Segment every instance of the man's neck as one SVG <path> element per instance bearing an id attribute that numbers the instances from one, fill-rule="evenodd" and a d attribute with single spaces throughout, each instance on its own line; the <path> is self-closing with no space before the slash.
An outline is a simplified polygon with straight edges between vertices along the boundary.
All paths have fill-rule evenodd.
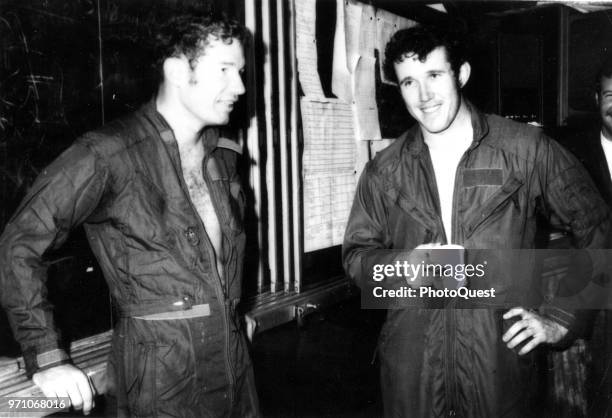
<path id="1" fill-rule="evenodd" d="M 160 89 L 160 91 L 156 99 L 156 109 L 166 120 L 173 132 L 176 140 L 180 148 L 189 148 L 198 145 L 200 138 L 200 134 L 204 126 L 195 119 L 178 101 L 171 98 Z"/>
<path id="2" fill-rule="evenodd" d="M 427 130 L 421 129 L 425 142 L 438 143 L 447 143 L 452 144 L 456 143 L 458 138 L 468 138 L 471 142 L 473 134 L 473 130 L 470 111 L 462 98 L 460 107 L 455 118 L 447 129 L 441 132 L 437 133 L 428 132 Z"/>

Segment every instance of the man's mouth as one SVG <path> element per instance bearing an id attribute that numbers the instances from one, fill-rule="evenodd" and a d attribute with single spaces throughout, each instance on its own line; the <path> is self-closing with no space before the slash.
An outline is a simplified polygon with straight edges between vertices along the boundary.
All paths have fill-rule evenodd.
<path id="1" fill-rule="evenodd" d="M 234 106 L 235 101 L 231 100 L 220 100 L 219 102 L 230 110 L 232 110 Z"/>
<path id="2" fill-rule="evenodd" d="M 439 108 L 440 108 L 441 104 L 437 104 L 433 105 L 430 105 L 421 107 L 420 109 L 422 112 L 427 114 L 436 112 Z"/>

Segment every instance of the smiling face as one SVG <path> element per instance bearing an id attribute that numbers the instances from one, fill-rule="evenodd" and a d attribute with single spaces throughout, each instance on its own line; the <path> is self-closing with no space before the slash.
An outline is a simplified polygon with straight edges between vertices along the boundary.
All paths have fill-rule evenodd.
<path id="1" fill-rule="evenodd" d="M 206 48 L 205 53 L 194 60 L 190 72 L 188 82 L 181 87 L 179 96 L 182 106 L 191 117 L 195 119 L 196 123 L 202 126 L 219 125 L 227 124 L 235 103 L 245 90 L 241 75 L 244 70 L 245 62 L 242 44 L 235 39 L 229 44 L 213 39 Z"/>
<path id="2" fill-rule="evenodd" d="M 456 77 L 447 58 L 445 47 L 439 47 L 432 50 L 423 62 L 414 54 L 404 56 L 403 60 L 394 64 L 396 74 L 403 99 L 409 112 L 416 120 L 422 129 L 432 134 L 442 133 L 448 129 L 456 119 L 461 103 L 460 87 L 464 86 L 469 76 L 470 68 L 467 62 L 462 65 L 458 77 Z"/>
<path id="3" fill-rule="evenodd" d="M 600 89 L 597 99 L 602 123 L 602 132 L 606 138 L 612 140 L 612 77 L 609 78 L 605 76 L 601 78 Z"/>

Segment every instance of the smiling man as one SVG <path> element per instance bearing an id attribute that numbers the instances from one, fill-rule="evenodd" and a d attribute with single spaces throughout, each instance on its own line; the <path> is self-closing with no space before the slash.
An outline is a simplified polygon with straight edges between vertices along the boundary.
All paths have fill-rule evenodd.
<path id="1" fill-rule="evenodd" d="M 42 172 L 0 238 L 0 294 L 17 340 L 22 346 L 27 372 L 47 396 L 69 396 L 73 407 L 89 413 L 93 405 L 93 392 L 84 373 L 70 364 L 70 357 L 61 349 L 50 306 L 45 297 L 45 253 L 62 245 L 71 229 L 83 224 L 120 315 L 113 337 L 112 351 L 107 369 L 110 416 L 181 416 L 200 417 L 223 416 L 250 417 L 260 415 L 245 337 L 235 309 L 240 297 L 245 238 L 242 223 L 245 202 L 236 170 L 238 144 L 220 137 L 215 126 L 227 124 L 236 101 L 246 91 L 241 77 L 245 64 L 243 48 L 248 37 L 247 29 L 233 21 L 184 15 L 168 21 L 156 38 L 160 83 L 156 97 L 135 113 L 84 135 Z"/>
<path id="2" fill-rule="evenodd" d="M 612 140 L 612 55 L 608 55 L 598 75 L 598 90 L 596 93 L 596 100 L 599 107 L 603 125 L 602 130 L 603 133 L 608 140 Z"/>
<path id="3" fill-rule="evenodd" d="M 343 251 L 344 268 L 349 276 L 362 285 L 371 279 L 372 266 L 394 264 L 399 256 L 418 264 L 424 252 L 414 249 L 432 249 L 441 244 L 452 244 L 471 249 L 496 250 L 501 256 L 499 262 L 487 265 L 487 282 L 471 281 L 469 287 L 489 286 L 496 289 L 496 300 L 489 303 L 504 309 L 464 303 L 459 299 L 448 300 L 437 310 L 425 302 L 412 308 L 389 310 L 380 338 L 381 381 L 385 415 L 391 417 L 457 416 L 461 417 L 542 416 L 538 408 L 543 404 L 538 383 L 538 351 L 546 346 L 565 344 L 581 331 L 581 323 L 573 312 L 542 300 L 539 311 L 513 304 L 514 296 L 525 288 L 512 287 L 524 277 L 511 276 L 526 260 L 505 260 L 512 249 L 534 248 L 538 215 L 557 222 L 571 234 L 579 247 L 608 248 L 610 237 L 610 214 L 581 165 L 567 152 L 535 128 L 481 112 L 465 99 L 461 91 L 470 78 L 471 69 L 460 40 L 438 29 L 419 26 L 397 32 L 386 47 L 386 76 L 396 81 L 408 111 L 417 123 L 367 165 L 360 180 L 346 230 Z M 433 283 L 424 282 L 412 286 L 427 286 Z"/>
<path id="4" fill-rule="evenodd" d="M 593 177 L 598 185 L 605 184 L 608 190 L 602 192 L 606 196 L 612 195 L 612 187 L 610 187 L 610 182 L 612 170 L 612 54 L 609 54 L 605 60 L 598 75 L 597 84 L 597 89 L 595 96 L 600 115 L 601 124 L 600 143 L 605 155 L 606 165 L 608 169 L 606 173 L 605 169 L 598 173 L 593 173 Z M 592 171 L 598 170 L 593 167 Z M 596 148 L 593 152 L 598 152 Z M 592 161 L 594 166 L 596 161 Z M 600 186 L 600 189 L 604 188 Z"/>

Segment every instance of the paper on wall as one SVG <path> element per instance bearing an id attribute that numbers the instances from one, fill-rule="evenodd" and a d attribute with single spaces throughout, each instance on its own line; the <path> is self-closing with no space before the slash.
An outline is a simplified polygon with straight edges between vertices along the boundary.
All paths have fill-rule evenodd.
<path id="1" fill-rule="evenodd" d="M 363 57 L 374 57 L 374 51 L 377 45 L 376 42 L 377 31 L 376 18 L 376 10 L 373 6 L 367 5 L 363 5 L 361 19 L 359 34 L 359 55 Z"/>
<path id="2" fill-rule="evenodd" d="M 355 189 L 355 146 L 353 120 L 353 115 L 350 104 L 337 99 L 318 100 L 302 97 L 301 104 L 304 138 L 303 167 L 304 211 L 304 248 L 306 252 L 341 244 Z"/>
<path id="3" fill-rule="evenodd" d="M 357 129 L 356 136 L 358 140 L 379 140 L 381 136 L 376 97 L 375 73 L 376 61 L 374 57 L 368 57 L 362 56 L 359 60 L 354 74 L 355 80 L 355 105 L 356 125 Z"/>
<path id="4" fill-rule="evenodd" d="M 348 71 L 352 73 L 357 63 L 360 53 L 360 48 L 359 44 L 360 40 L 360 30 L 362 11 L 362 4 L 351 0 L 345 0 L 345 8 L 344 10 L 345 24 L 347 67 Z"/>
<path id="5" fill-rule="evenodd" d="M 345 26 L 344 11 L 345 0 L 336 0 L 336 21 L 333 52 L 332 77 L 332 92 L 339 98 L 346 102 L 351 102 L 353 99 L 351 74 L 348 69 Z"/>
<path id="6" fill-rule="evenodd" d="M 303 91 L 306 96 L 324 97 L 318 72 L 317 48 L 315 35 L 316 13 L 316 0 L 301 0 L 295 2 L 296 12 L 296 52 L 298 72 L 298 78 Z"/>

